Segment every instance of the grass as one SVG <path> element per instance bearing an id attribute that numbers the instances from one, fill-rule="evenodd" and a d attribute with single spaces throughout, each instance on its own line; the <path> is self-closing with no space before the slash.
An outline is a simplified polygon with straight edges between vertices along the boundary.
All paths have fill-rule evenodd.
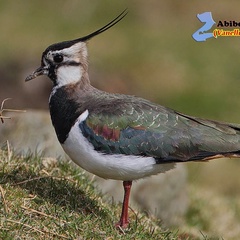
<path id="1" fill-rule="evenodd" d="M 121 206 L 113 203 L 103 203 L 101 194 L 95 192 L 91 182 L 81 170 L 75 168 L 68 162 L 62 162 L 55 159 L 45 159 L 36 156 L 30 155 L 26 157 L 18 157 L 13 155 L 11 151 L 5 151 L 1 150 L 0 157 L 0 239 L 88 239 L 181 239 L 182 236 L 186 239 L 186 235 L 178 235 L 170 230 L 163 230 L 156 221 L 153 221 L 145 216 L 130 210 L 131 225 L 129 229 L 125 230 L 119 230 L 115 229 L 114 224 L 117 220 L 120 214 Z"/>
<path id="2" fill-rule="evenodd" d="M 125 230 L 115 228 L 113 223 L 117 222 L 121 212 L 121 204 L 116 204 L 112 201 L 104 202 L 101 194 L 96 191 L 92 184 L 92 180 L 88 178 L 80 168 L 76 168 L 72 163 L 51 158 L 44 158 L 30 154 L 24 157 L 14 155 L 7 145 L 6 150 L 0 150 L 0 239 L 8 240 L 13 239 L 130 239 L 157 239 L 164 240 L 185 239 L 234 239 L 238 239 L 238 228 L 240 221 L 240 201 L 235 197 L 224 197 L 215 192 L 212 192 L 205 188 L 196 184 L 189 184 L 189 195 L 190 199 L 189 208 L 181 225 L 177 228 L 167 229 L 162 227 L 161 221 L 153 218 L 149 218 L 144 214 L 137 212 L 136 209 L 129 209 L 131 222 L 129 228 Z"/>

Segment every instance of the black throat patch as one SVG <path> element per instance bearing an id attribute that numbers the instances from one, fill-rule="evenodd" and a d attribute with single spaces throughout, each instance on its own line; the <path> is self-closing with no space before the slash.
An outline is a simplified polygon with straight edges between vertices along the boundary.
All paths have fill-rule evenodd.
<path id="1" fill-rule="evenodd" d="M 74 99 L 70 97 L 70 94 L 66 91 L 66 87 L 62 87 L 58 89 L 57 89 L 55 93 L 51 96 L 49 104 L 51 119 L 57 135 L 57 137 L 60 143 L 63 144 L 67 138 L 72 126 L 73 126 L 77 119 L 80 115 L 82 113 L 79 107 L 79 105 Z"/>

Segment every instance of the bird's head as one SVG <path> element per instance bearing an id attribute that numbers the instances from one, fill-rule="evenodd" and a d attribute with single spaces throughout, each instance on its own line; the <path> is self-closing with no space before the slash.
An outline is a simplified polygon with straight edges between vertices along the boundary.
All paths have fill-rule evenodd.
<path id="1" fill-rule="evenodd" d="M 93 37 L 105 31 L 113 26 L 126 16 L 127 12 L 125 9 L 123 12 L 105 26 L 90 34 L 84 37 L 79 38 L 74 40 L 66 41 L 58 43 L 51 45 L 43 52 L 41 62 L 41 66 L 37 69 L 24 80 L 28 81 L 42 75 L 47 75 L 52 81 L 55 86 L 61 86 L 79 81 L 82 77 L 84 73 L 87 73 L 88 63 L 87 59 L 88 57 L 86 42 Z"/>

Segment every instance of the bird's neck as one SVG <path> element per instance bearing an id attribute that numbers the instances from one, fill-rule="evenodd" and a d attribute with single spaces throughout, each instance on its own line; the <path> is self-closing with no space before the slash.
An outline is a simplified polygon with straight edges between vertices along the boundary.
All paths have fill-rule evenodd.
<path id="1" fill-rule="evenodd" d="M 79 116 L 86 110 L 86 104 L 91 97 L 95 95 L 94 93 L 96 89 L 90 85 L 90 82 L 87 74 L 82 76 L 81 80 L 74 83 L 65 84 L 64 86 L 60 86 L 56 85 L 53 89 L 49 101 L 49 105 L 52 122 L 53 125 L 57 134 L 58 138 L 61 144 L 66 140 L 68 132 L 76 121 Z"/>

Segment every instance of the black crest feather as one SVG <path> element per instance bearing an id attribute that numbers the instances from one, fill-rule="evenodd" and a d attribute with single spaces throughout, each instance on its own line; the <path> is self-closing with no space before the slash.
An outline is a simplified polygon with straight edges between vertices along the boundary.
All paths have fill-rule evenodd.
<path id="1" fill-rule="evenodd" d="M 101 28 L 97 30 L 90 34 L 80 38 L 68 41 L 60 42 L 61 43 L 56 43 L 50 46 L 45 50 L 43 54 L 51 50 L 54 51 L 59 50 L 70 47 L 74 44 L 78 42 L 85 42 L 90 39 L 94 37 L 95 36 L 99 35 L 99 34 L 104 32 L 115 25 L 116 24 L 124 18 L 127 14 L 127 9 L 126 9 L 122 12 L 115 18 L 110 22 Z"/>

